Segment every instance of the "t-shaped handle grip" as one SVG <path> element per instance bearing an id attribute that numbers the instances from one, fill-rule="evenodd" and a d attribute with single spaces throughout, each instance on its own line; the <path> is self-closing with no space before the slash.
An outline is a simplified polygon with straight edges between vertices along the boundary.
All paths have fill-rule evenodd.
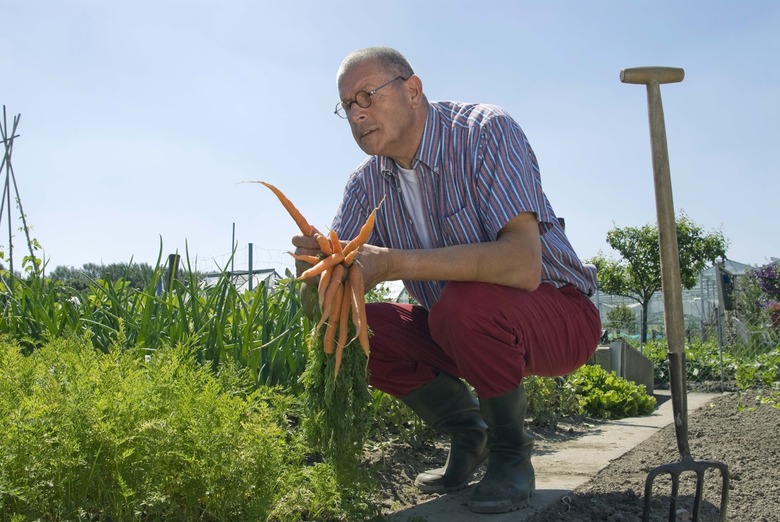
<path id="1" fill-rule="evenodd" d="M 649 84 L 653 82 L 660 84 L 681 82 L 684 78 L 684 70 L 680 68 L 657 66 L 650 66 L 648 67 L 640 67 L 624 69 L 620 71 L 620 81 L 624 83 L 637 84 Z"/>

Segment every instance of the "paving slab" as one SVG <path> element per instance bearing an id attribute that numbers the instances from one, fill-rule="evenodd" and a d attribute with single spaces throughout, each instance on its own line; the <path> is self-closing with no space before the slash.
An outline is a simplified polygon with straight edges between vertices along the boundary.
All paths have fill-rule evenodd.
<path id="1" fill-rule="evenodd" d="M 467 504 L 473 485 L 463 490 L 438 497 L 422 504 L 399 511 L 386 518 L 393 522 L 464 522 L 468 521 L 515 522 L 526 520 L 535 513 L 551 504 L 560 502 L 575 489 L 587 482 L 608 465 L 661 429 L 673 423 L 673 409 L 668 390 L 655 390 L 659 405 L 652 415 L 647 416 L 601 422 L 581 437 L 560 444 L 554 451 L 534 455 L 533 462 L 536 474 L 536 492 L 528 508 L 504 514 L 476 514 L 469 511 Z M 687 408 L 689 413 L 705 405 L 721 394 L 714 393 L 691 393 L 687 394 Z"/>

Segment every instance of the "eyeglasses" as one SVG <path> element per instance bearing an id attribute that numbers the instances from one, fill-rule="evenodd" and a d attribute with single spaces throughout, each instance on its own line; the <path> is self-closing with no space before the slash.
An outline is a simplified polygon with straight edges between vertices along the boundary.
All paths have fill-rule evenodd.
<path id="1" fill-rule="evenodd" d="M 399 76 L 368 92 L 363 90 L 357 92 L 353 101 L 344 101 L 337 103 L 334 113 L 341 118 L 346 119 L 348 116 L 352 104 L 355 103 L 362 108 L 368 108 L 371 104 L 373 95 L 383 88 L 397 80 L 401 80 L 405 81 L 407 80 L 401 76 Z"/>

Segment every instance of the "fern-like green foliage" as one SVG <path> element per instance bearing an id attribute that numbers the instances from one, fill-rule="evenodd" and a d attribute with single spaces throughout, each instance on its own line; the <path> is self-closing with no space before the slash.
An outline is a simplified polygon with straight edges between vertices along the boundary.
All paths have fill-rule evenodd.
<path id="1" fill-rule="evenodd" d="M 313 330 L 309 338 L 308 361 L 303 375 L 305 416 L 304 421 L 304 429 L 313 447 L 338 468 L 347 470 L 354 467 L 361 453 L 372 423 L 371 394 L 368 387 L 366 370 L 367 360 L 357 341 L 353 341 L 345 347 L 339 374 L 335 378 L 335 357 L 331 354 L 325 354 L 322 347 L 322 331 Z"/>
<path id="2" fill-rule="evenodd" d="M 293 494 L 304 485 L 302 493 L 306 497 L 312 489 L 310 482 L 315 479 L 322 485 L 324 477 L 331 473 L 339 491 L 337 495 L 329 495 L 328 517 L 320 513 L 326 520 L 368 520 L 377 515 L 377 507 L 371 503 L 370 497 L 376 485 L 369 476 L 366 470 L 360 467 L 360 462 L 373 420 L 372 396 L 368 386 L 367 359 L 354 335 L 354 328 L 350 325 L 350 336 L 353 340 L 346 345 L 338 375 L 335 375 L 335 356 L 323 352 L 323 329 L 312 329 L 308 338 L 307 366 L 302 376 L 303 388 L 303 433 L 311 451 L 318 454 L 323 460 L 317 469 L 305 470 L 297 478 L 297 483 L 287 488 L 296 499 L 302 500 Z M 340 512 L 353 514 L 343 519 Z M 318 505 L 318 509 L 326 509 L 323 505 Z"/>
<path id="3" fill-rule="evenodd" d="M 48 343 L 26 356 L 18 345 L 0 341 L 0 520 L 195 520 L 264 520 L 277 501 L 277 485 L 290 469 L 299 469 L 300 455 L 290 452 L 286 418 L 261 391 L 254 391 L 247 372 L 224 366 L 216 377 L 209 367 L 197 364 L 189 350 L 170 348 L 158 350 L 148 361 L 120 349 L 104 355 L 86 341 L 70 339 Z"/>

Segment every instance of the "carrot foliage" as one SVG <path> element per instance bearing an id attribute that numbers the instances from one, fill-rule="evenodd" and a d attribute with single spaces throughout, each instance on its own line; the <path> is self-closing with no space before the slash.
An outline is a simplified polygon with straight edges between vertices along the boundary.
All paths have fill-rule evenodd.
<path id="1" fill-rule="evenodd" d="M 308 361 L 302 377 L 305 414 L 303 421 L 303 429 L 312 450 L 320 453 L 325 460 L 331 463 L 338 474 L 352 475 L 356 470 L 373 421 L 371 404 L 372 398 L 367 382 L 367 359 L 352 331 L 349 337 L 353 340 L 345 347 L 338 379 L 335 375 L 335 358 L 323 351 L 323 329 L 313 329 L 308 338 Z"/>

